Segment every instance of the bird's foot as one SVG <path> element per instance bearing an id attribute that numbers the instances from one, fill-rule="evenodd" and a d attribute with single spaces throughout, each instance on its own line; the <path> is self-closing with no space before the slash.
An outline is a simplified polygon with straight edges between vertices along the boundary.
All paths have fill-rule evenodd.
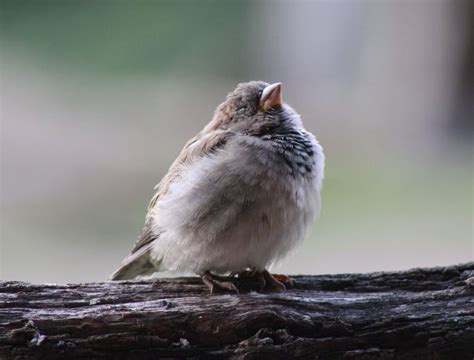
<path id="1" fill-rule="evenodd" d="M 291 278 L 285 275 L 279 274 L 272 274 L 267 270 L 259 271 L 255 270 L 253 271 L 245 271 L 238 274 L 239 279 L 246 281 L 256 282 L 258 284 L 260 292 L 271 291 L 284 291 L 290 288 L 293 288 L 295 281 Z"/>
<path id="2" fill-rule="evenodd" d="M 277 291 L 286 291 L 287 288 L 285 284 L 267 270 L 263 270 L 261 273 L 265 281 L 265 289 Z"/>
<path id="3" fill-rule="evenodd" d="M 236 285 L 231 281 L 225 280 L 218 276 L 213 274 L 209 271 L 205 271 L 201 276 L 201 278 L 206 286 L 209 288 L 211 294 L 214 294 L 215 292 L 224 291 L 224 292 L 229 291 L 239 294 L 239 291 Z"/>
<path id="4" fill-rule="evenodd" d="M 243 283 L 245 287 L 251 290 L 257 290 L 260 292 L 264 292 L 266 287 L 266 281 L 263 275 L 262 271 L 252 270 L 246 270 L 237 274 L 240 283 Z"/>
<path id="5" fill-rule="evenodd" d="M 289 289 L 294 288 L 296 281 L 292 278 L 286 275 L 282 274 L 270 274 L 272 277 L 285 285 L 286 289 Z"/>

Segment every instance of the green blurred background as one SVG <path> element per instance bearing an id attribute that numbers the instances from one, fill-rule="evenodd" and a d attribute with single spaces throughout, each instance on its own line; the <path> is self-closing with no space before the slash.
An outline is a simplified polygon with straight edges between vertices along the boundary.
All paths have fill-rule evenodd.
<path id="1" fill-rule="evenodd" d="M 305 243 L 273 270 L 282 272 L 307 274 L 402 269 L 419 266 L 443 265 L 473 260 L 473 197 L 474 9 L 472 1 L 426 0 L 374 1 L 221 1 L 95 0 L 91 1 L 1 0 L 1 116 L 2 224 L 0 262 L 0 278 L 41 282 L 68 282 L 104 280 L 120 263 L 138 236 L 153 189 L 187 140 L 200 130 L 211 118 L 214 108 L 238 82 L 260 79 L 269 82 L 283 81 L 284 98 L 301 114 L 306 128 L 317 135 L 325 150 L 327 160 L 322 213 Z"/>

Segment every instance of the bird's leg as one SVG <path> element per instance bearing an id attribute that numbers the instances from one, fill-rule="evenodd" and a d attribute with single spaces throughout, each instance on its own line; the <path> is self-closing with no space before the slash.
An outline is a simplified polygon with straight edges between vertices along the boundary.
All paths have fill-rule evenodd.
<path id="1" fill-rule="evenodd" d="M 206 286 L 209 288 L 211 294 L 215 293 L 216 290 L 227 291 L 236 292 L 234 293 L 239 294 L 239 290 L 238 289 L 234 283 L 230 281 L 226 281 L 219 277 L 215 275 L 214 275 L 209 271 L 205 271 L 205 272 L 201 274 L 201 278 Z"/>
<path id="2" fill-rule="evenodd" d="M 259 283 L 260 287 L 259 291 L 262 292 L 264 292 L 267 285 L 267 281 L 266 281 L 265 277 L 262 272 L 258 271 L 256 273 L 257 279 Z"/>

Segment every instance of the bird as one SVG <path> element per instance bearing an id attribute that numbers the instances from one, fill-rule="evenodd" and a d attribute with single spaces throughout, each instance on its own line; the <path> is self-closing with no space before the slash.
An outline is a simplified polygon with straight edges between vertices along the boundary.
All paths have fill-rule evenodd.
<path id="1" fill-rule="evenodd" d="M 130 253 L 111 276 L 110 280 L 128 280 L 162 271 L 198 274 L 211 293 L 219 291 L 240 292 L 231 277 L 221 277 L 225 274 L 248 274 L 257 279 L 261 290 L 286 290 L 289 277 L 270 274 L 268 268 L 281 260 L 304 239 L 308 228 L 318 216 L 321 208 L 321 195 L 325 158 L 322 148 L 314 135 L 304 129 L 300 116 L 293 108 L 282 101 L 282 84 L 250 81 L 238 85 L 216 109 L 210 122 L 194 137 L 186 143 L 182 151 L 159 183 L 148 207 L 144 226 Z"/>

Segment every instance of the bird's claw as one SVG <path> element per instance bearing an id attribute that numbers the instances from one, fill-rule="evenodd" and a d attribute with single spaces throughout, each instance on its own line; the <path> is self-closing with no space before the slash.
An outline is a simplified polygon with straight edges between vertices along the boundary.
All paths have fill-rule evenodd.
<path id="1" fill-rule="evenodd" d="M 239 273 L 238 277 L 244 281 L 256 281 L 258 284 L 260 292 L 271 291 L 285 291 L 290 288 L 293 288 L 295 281 L 289 277 L 285 275 L 279 274 L 271 274 L 268 270 L 258 271 L 257 270 L 251 271 L 246 271 Z"/>
<path id="2" fill-rule="evenodd" d="M 289 289 L 294 288 L 296 281 L 292 278 L 286 275 L 282 274 L 271 274 L 271 276 L 280 282 L 285 285 L 286 289 Z"/>
<path id="3" fill-rule="evenodd" d="M 204 283 L 209 289 L 211 294 L 213 294 L 219 291 L 227 291 L 234 292 L 239 295 L 239 291 L 236 285 L 231 281 L 226 281 L 217 276 L 213 275 L 210 271 L 205 271 L 201 276 Z"/>
<path id="4" fill-rule="evenodd" d="M 245 289 L 256 290 L 260 292 L 275 291 L 286 291 L 286 290 L 294 287 L 295 281 L 291 278 L 282 274 L 272 274 L 267 270 L 247 270 L 237 274 L 232 274 L 228 277 L 224 277 L 213 274 L 209 271 L 204 272 L 201 276 L 204 283 L 209 289 L 211 294 L 218 292 L 233 292 L 239 295 L 239 290 L 234 281 Z"/>

